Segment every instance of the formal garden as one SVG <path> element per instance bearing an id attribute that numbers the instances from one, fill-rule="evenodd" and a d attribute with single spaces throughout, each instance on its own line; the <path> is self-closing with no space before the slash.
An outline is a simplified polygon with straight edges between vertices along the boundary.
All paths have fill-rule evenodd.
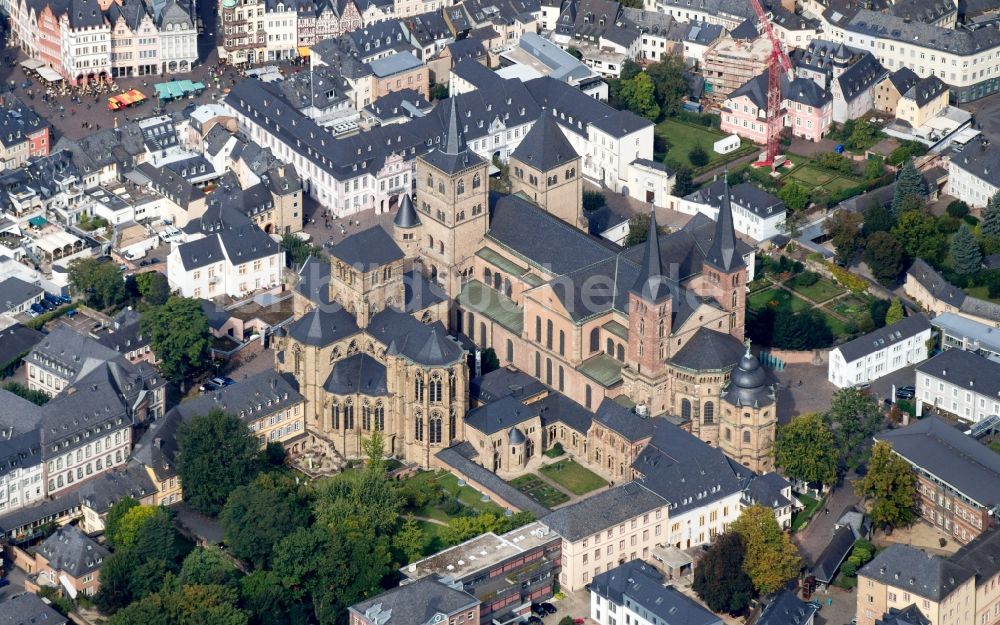
<path id="1" fill-rule="evenodd" d="M 529 473 L 518 477 L 510 481 L 510 484 L 540 504 L 546 507 L 551 508 L 567 502 L 570 499 L 568 495 L 544 481 L 535 474 Z"/>
<path id="2" fill-rule="evenodd" d="M 543 475 L 575 495 L 583 495 L 608 485 L 606 481 L 598 475 L 575 461 L 570 459 L 565 459 L 557 462 L 543 466 L 540 471 Z"/>
<path id="3" fill-rule="evenodd" d="M 725 154 L 719 154 L 713 151 L 713 143 L 728 136 L 713 124 L 718 121 L 718 116 L 705 116 L 706 124 L 687 120 L 702 118 L 692 114 L 687 119 L 671 118 L 665 119 L 657 124 L 655 130 L 655 158 L 676 169 L 682 167 L 690 168 L 696 174 L 713 168 L 759 150 L 760 147 L 746 141 L 735 151 Z"/>

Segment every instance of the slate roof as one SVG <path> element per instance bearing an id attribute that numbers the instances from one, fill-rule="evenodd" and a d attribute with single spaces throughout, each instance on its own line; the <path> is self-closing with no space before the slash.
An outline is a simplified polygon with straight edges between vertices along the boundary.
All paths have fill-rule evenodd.
<path id="1" fill-rule="evenodd" d="M 298 273 L 299 279 L 296 285 L 296 291 L 315 303 L 331 304 L 329 289 L 330 265 L 310 255 L 301 266 Z"/>
<path id="2" fill-rule="evenodd" d="M 846 362 L 850 363 L 865 357 L 887 347 L 914 337 L 925 331 L 930 330 L 931 326 L 929 319 L 922 313 L 915 313 L 893 324 L 876 330 L 835 348 L 840 351 Z"/>
<path id="3" fill-rule="evenodd" d="M 934 416 L 928 416 L 904 428 L 886 431 L 876 435 L 876 440 L 888 442 L 896 453 L 916 467 L 936 477 L 982 506 L 989 508 L 1000 504 L 1000 489 L 996 488 L 1000 480 L 1000 456 L 978 441 Z M 944 354 L 952 352 L 970 354 L 961 350 L 947 350 Z M 979 361 L 989 362 L 979 356 L 975 356 Z"/>
<path id="4" fill-rule="evenodd" d="M 60 372 L 64 377 L 68 375 L 73 380 L 89 361 L 110 361 L 119 357 L 119 353 L 103 345 L 91 338 L 75 332 L 71 327 L 60 324 L 35 346 L 28 358 L 33 364 Z"/>
<path id="5" fill-rule="evenodd" d="M 445 464 L 453 469 L 460 475 L 464 475 L 500 497 L 515 509 L 529 511 L 537 518 L 541 519 L 551 511 L 537 502 L 473 460 L 478 454 L 472 444 L 465 440 L 458 444 L 438 452 L 435 457 Z"/>
<path id="6" fill-rule="evenodd" d="M 737 473 L 724 454 L 681 428 L 665 420 L 659 420 L 651 441 L 632 464 L 632 468 L 640 477 L 636 481 L 668 502 L 671 515 L 677 515 L 695 507 L 699 507 L 743 490 L 743 475 Z"/>
<path id="7" fill-rule="evenodd" d="M 579 501 L 560 508 L 540 519 L 542 523 L 565 540 L 575 542 L 617 524 L 665 505 L 664 499 L 637 482 L 630 482 L 603 491 Z"/>
<path id="8" fill-rule="evenodd" d="M 990 397 L 1000 397 L 1000 363 L 986 358 L 974 352 L 958 349 L 948 349 L 917 365 L 916 370 L 930 376 Z"/>
<path id="9" fill-rule="evenodd" d="M 591 592 L 618 606 L 627 606 L 635 612 L 643 615 L 643 619 L 650 622 L 668 625 L 721 625 L 723 620 L 670 585 L 661 572 L 638 558 L 620 565 L 615 568 L 595 576 L 589 586 Z"/>
<path id="10" fill-rule="evenodd" d="M 0 604 L 0 625 L 65 625 L 69 623 L 67 619 L 34 593 L 24 592 L 13 596 L 9 599 Z"/>
<path id="11" fill-rule="evenodd" d="M 975 140 L 970 142 L 958 153 L 951 157 L 950 166 L 958 167 L 994 187 L 1000 187 L 1000 145 L 988 144 Z"/>
<path id="12" fill-rule="evenodd" d="M 729 33 L 734 40 L 751 40 L 756 39 L 759 35 L 757 24 L 757 20 L 753 18 L 747 18 Z"/>
<path id="13" fill-rule="evenodd" d="M 532 376 L 522 371 L 507 367 L 502 367 L 470 381 L 470 396 L 472 400 L 484 403 L 495 401 L 500 398 L 510 395 L 521 397 L 530 397 L 546 391 L 545 385 Z"/>
<path id="14" fill-rule="evenodd" d="M 937 602 L 951 594 L 956 588 L 974 574 L 943 558 L 931 555 L 910 546 L 901 544 L 894 544 L 877 554 L 875 558 L 858 571 L 858 575 L 873 579 L 887 585 L 903 589 L 915 595 Z"/>
<path id="15" fill-rule="evenodd" d="M 449 337 L 443 325 L 439 322 L 424 324 L 405 313 L 391 308 L 387 308 L 375 314 L 370 321 L 366 331 L 386 346 L 388 353 L 403 356 L 415 363 L 427 366 L 451 364 L 464 358 L 465 351 L 454 340 Z"/>
<path id="16" fill-rule="evenodd" d="M 177 476 L 176 460 L 179 449 L 176 438 L 177 431 L 184 419 L 182 412 L 187 414 L 186 409 L 175 409 L 168 410 L 166 414 L 152 422 L 149 427 L 136 444 L 131 454 L 131 458 L 154 471 L 157 478 L 161 481 Z"/>
<path id="17" fill-rule="evenodd" d="M 376 77 L 384 78 L 415 69 L 424 65 L 421 61 L 409 51 L 403 51 L 370 62 L 369 66 Z"/>
<path id="18" fill-rule="evenodd" d="M 64 525 L 57 530 L 38 547 L 38 552 L 48 560 L 49 565 L 53 570 L 66 573 L 75 579 L 99 570 L 103 559 L 109 556 L 110 552 L 85 534 L 76 525 Z"/>
<path id="19" fill-rule="evenodd" d="M 988 584 L 1000 571 L 1000 528 L 994 526 L 963 546 L 949 558 L 952 562 L 975 573 L 977 586 Z"/>
<path id="20" fill-rule="evenodd" d="M 731 197 L 728 191 L 728 182 L 724 182 L 724 188 L 718 216 L 716 221 L 711 245 L 705 255 L 705 262 L 725 273 L 732 273 L 745 266 L 743 255 L 739 253 L 739 248 L 734 230 L 731 206 Z"/>
<path id="21" fill-rule="evenodd" d="M 553 117 L 543 113 L 523 138 L 511 157 L 529 166 L 545 172 L 578 159 L 578 155 Z"/>
<path id="22" fill-rule="evenodd" d="M 299 342 L 307 345 L 320 346 L 325 346 L 343 338 L 356 334 L 359 330 L 355 317 L 338 305 L 320 305 L 310 312 L 289 324 L 286 328 L 287 334 Z"/>
<path id="23" fill-rule="evenodd" d="M 622 436 L 625 440 L 634 443 L 652 436 L 656 420 L 640 416 L 630 409 L 609 398 L 605 398 L 598 408 L 593 417 L 593 421 Z"/>
<path id="24" fill-rule="evenodd" d="M 833 23 L 848 31 L 873 36 L 879 39 L 886 39 L 898 41 L 911 45 L 966 56 L 1000 46 L 1000 33 L 997 29 L 987 28 L 972 31 L 960 28 L 954 29 L 936 26 L 916 21 L 907 21 L 902 17 L 860 8 L 853 16 L 844 16 Z"/>
<path id="25" fill-rule="evenodd" d="M 827 584 L 833 580 L 839 568 L 853 547 L 856 538 L 852 529 L 847 526 L 842 526 L 834 532 L 831 540 L 824 549 L 811 569 L 811 574 L 815 576 L 817 581 Z"/>
<path id="26" fill-rule="evenodd" d="M 190 271 L 227 259 L 233 266 L 247 263 L 281 253 L 280 245 L 256 225 L 248 222 L 240 225 L 225 224 L 218 228 L 213 227 L 206 237 L 182 244 L 177 248 L 185 271 Z M 202 224 L 203 228 L 208 225 L 203 219 Z"/>
<path id="27" fill-rule="evenodd" d="M 403 277 L 404 291 L 404 312 L 411 314 L 448 299 L 446 291 L 440 284 L 427 278 L 417 268 L 405 273 Z"/>
<path id="28" fill-rule="evenodd" d="M 935 298 L 955 307 L 960 307 L 967 297 L 964 291 L 955 287 L 948 282 L 931 266 L 918 257 L 907 271 L 908 279 L 914 279 Z"/>
<path id="29" fill-rule="evenodd" d="M 198 415 L 206 414 L 216 407 L 245 421 L 252 421 L 275 412 L 282 411 L 305 400 L 298 390 L 298 385 L 294 378 L 287 374 L 281 374 L 274 370 L 266 370 L 219 389 L 204 393 L 175 407 L 186 419 Z"/>
<path id="30" fill-rule="evenodd" d="M 917 84 L 920 80 L 919 76 L 909 68 L 903 67 L 889 74 L 888 79 L 893 85 L 899 94 L 903 95 L 912 87 Z"/>
<path id="31" fill-rule="evenodd" d="M 798 77 L 791 81 L 783 74 L 780 78 L 782 98 L 790 101 L 821 108 L 831 101 L 832 96 L 813 80 L 805 77 Z M 760 74 L 752 78 L 731 93 L 728 98 L 733 99 L 743 96 L 747 96 L 755 106 L 766 110 L 769 70 L 765 70 Z"/>
<path id="32" fill-rule="evenodd" d="M 405 229 L 413 228 L 422 224 L 408 193 L 404 194 L 400 203 L 399 209 L 393 221 L 394 226 Z"/>
<path id="33" fill-rule="evenodd" d="M 365 230 L 354 233 L 333 246 L 330 250 L 332 256 L 363 272 L 371 271 L 377 268 L 403 258 L 404 254 L 389 234 L 378 224 Z"/>
<path id="34" fill-rule="evenodd" d="M 931 625 L 931 621 L 927 619 L 915 604 L 911 604 L 901 610 L 896 608 L 890 608 L 888 612 L 884 614 L 882 618 L 876 620 L 876 625 Z"/>
<path id="35" fill-rule="evenodd" d="M 798 598 L 795 593 L 787 589 L 783 589 L 771 599 L 762 612 L 755 625 L 806 625 L 819 609 Z"/>
<path id="36" fill-rule="evenodd" d="M 20 324 L 16 324 L 0 331 L 0 369 L 15 359 L 27 353 L 45 337 L 43 333 Z"/>
<path id="37" fill-rule="evenodd" d="M 933 75 L 922 79 L 914 85 L 904 94 L 907 98 L 915 101 L 918 107 L 922 107 L 938 97 L 942 94 L 948 91 L 949 87 L 941 79 Z"/>
<path id="38" fill-rule="evenodd" d="M 5 312 L 19 306 L 43 293 L 43 289 L 36 285 L 25 281 L 16 277 L 10 277 L 0 283 L 0 312 Z"/>
<path id="39" fill-rule="evenodd" d="M 0 144 L 9 149 L 26 141 L 31 137 L 50 128 L 49 124 L 36 113 L 32 108 L 25 106 L 21 100 L 12 94 L 5 94 L 0 100 Z"/>
<path id="40" fill-rule="evenodd" d="M 669 360 L 672 365 L 695 371 L 727 371 L 736 366 L 744 352 L 744 346 L 740 341 L 728 334 L 724 334 L 708 328 L 702 327 L 696 330 L 694 334 L 682 348 Z"/>
<path id="41" fill-rule="evenodd" d="M 956 12 L 957 8 L 956 4 L 947 0 L 908 0 L 904 2 L 897 2 L 891 5 L 890 12 L 895 16 L 914 21 L 924 22 L 929 24 L 937 21 L 948 15 Z"/>
<path id="42" fill-rule="evenodd" d="M 327 392 L 340 395 L 360 394 L 370 396 L 388 396 L 386 367 L 369 355 L 364 353 L 359 353 L 348 357 L 336 363 L 324 384 L 324 388 Z"/>
<path id="43" fill-rule="evenodd" d="M 145 468 L 130 459 L 124 468 L 104 473 L 86 481 L 81 486 L 74 494 L 80 502 L 100 514 L 106 513 L 114 503 L 126 497 L 131 497 L 137 500 L 141 500 L 154 494 L 157 490 Z"/>
<path id="44" fill-rule="evenodd" d="M 840 86 L 840 90 L 845 100 L 850 101 L 854 100 L 867 90 L 875 86 L 887 76 L 888 72 L 872 54 L 866 52 L 860 59 L 849 67 L 836 78 Z"/>
<path id="45" fill-rule="evenodd" d="M 538 415 L 538 407 L 533 404 L 525 404 L 518 395 L 511 394 L 499 398 L 469 411 L 465 417 L 465 423 L 483 434 L 492 435 L 518 425 L 531 418 Z"/>

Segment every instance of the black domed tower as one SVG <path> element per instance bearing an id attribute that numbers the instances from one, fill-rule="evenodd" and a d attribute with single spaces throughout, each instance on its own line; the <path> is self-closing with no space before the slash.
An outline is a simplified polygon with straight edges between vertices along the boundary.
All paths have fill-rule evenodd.
<path id="1" fill-rule="evenodd" d="M 767 375 L 757 358 L 752 355 L 748 341 L 746 353 L 732 372 L 730 382 L 723 391 L 721 403 L 722 413 L 720 432 L 720 447 L 727 455 L 757 472 L 768 472 L 774 469 L 773 452 L 777 421 L 775 396 L 767 382 Z"/>

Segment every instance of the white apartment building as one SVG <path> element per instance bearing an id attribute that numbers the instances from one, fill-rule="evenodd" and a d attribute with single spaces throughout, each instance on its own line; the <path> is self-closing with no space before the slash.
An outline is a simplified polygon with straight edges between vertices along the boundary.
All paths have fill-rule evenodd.
<path id="1" fill-rule="evenodd" d="M 633 560 L 622 564 L 595 577 L 589 588 L 591 601 L 590 618 L 600 625 L 722 625 L 722 619 L 672 586 L 660 571 L 642 560 Z"/>
<path id="2" fill-rule="evenodd" d="M 828 369 L 828 380 L 837 387 L 844 388 L 861 384 L 866 384 L 907 366 L 925 361 L 928 356 L 927 344 L 931 336 L 931 323 L 923 313 L 912 315 L 891 325 L 867 334 L 830 350 Z"/>
<path id="3" fill-rule="evenodd" d="M 260 289 L 270 289 L 280 285 L 284 253 L 276 241 L 255 226 L 247 224 L 231 227 L 223 226 L 222 231 L 209 233 L 202 237 L 173 247 L 167 259 L 167 276 L 171 289 L 179 291 L 185 297 L 210 299 L 222 295 L 240 298 Z"/>
<path id="4" fill-rule="evenodd" d="M 298 55 L 297 48 L 297 8 L 295 3 L 287 3 L 279 2 L 274 5 L 269 5 L 264 14 L 264 30 L 266 34 L 266 49 L 267 61 L 274 61 L 292 59 Z"/>
<path id="5" fill-rule="evenodd" d="M 947 193 L 975 208 L 984 208 L 990 198 L 1000 191 L 1000 148 L 990 145 L 987 141 L 973 140 L 958 153 L 951 156 L 948 162 L 948 180 L 946 188 Z"/>
<path id="6" fill-rule="evenodd" d="M 716 221 L 723 195 L 728 188 L 735 231 L 758 241 L 766 240 L 784 232 L 786 209 L 783 201 L 748 182 L 729 188 L 725 180 L 718 180 L 710 185 L 684 198 L 677 198 L 676 210 L 686 214 L 694 214 L 701 213 Z"/>
<path id="7" fill-rule="evenodd" d="M 78 81 L 103 79 L 111 76 L 111 27 L 94 3 L 94 9 L 97 13 L 93 16 L 85 16 L 89 21 L 78 27 L 71 26 L 80 18 L 70 19 L 65 13 L 60 21 L 60 47 L 62 55 L 62 65 L 64 73 L 70 80 Z"/>
<path id="8" fill-rule="evenodd" d="M 7 513 L 40 500 L 45 496 L 42 475 L 42 459 L 38 427 L 41 417 L 41 408 L 30 402 L 6 390 L 0 390 L 0 425 L 3 429 L 3 435 L 0 439 L 0 514 Z"/>
<path id="9" fill-rule="evenodd" d="M 158 16 L 159 57 L 162 73 L 187 72 L 198 60 L 197 38 L 197 29 L 190 13 L 179 5 L 176 0 L 168 0 Z"/>
<path id="10" fill-rule="evenodd" d="M 960 103 L 972 101 L 996 92 L 1000 89 L 1000 30 L 993 27 L 984 27 L 974 31 L 961 28 L 951 29 L 865 9 L 844 13 L 831 9 L 823 12 L 824 37 L 860 49 L 870 51 L 890 73 L 906 66 L 922 78 L 935 75 L 950 86 L 956 100 Z"/>
<path id="11" fill-rule="evenodd" d="M 976 353 L 959 349 L 948 349 L 916 367 L 916 392 L 918 400 L 941 411 L 949 413 L 964 421 L 974 423 L 990 416 L 1000 414 L 1000 363 L 986 358 Z"/>

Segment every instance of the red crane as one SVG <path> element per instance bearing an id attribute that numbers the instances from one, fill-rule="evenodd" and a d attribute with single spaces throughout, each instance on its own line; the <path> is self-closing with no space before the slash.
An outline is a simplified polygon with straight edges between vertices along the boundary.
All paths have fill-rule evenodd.
<path id="1" fill-rule="evenodd" d="M 768 83 L 766 121 L 766 151 L 764 159 L 754 164 L 759 167 L 774 167 L 779 150 L 780 135 L 783 125 L 781 110 L 782 101 L 780 83 L 781 72 L 792 76 L 792 65 L 779 40 L 775 34 L 766 13 L 758 0 L 750 0 L 760 23 L 772 46 L 768 70 Z"/>

